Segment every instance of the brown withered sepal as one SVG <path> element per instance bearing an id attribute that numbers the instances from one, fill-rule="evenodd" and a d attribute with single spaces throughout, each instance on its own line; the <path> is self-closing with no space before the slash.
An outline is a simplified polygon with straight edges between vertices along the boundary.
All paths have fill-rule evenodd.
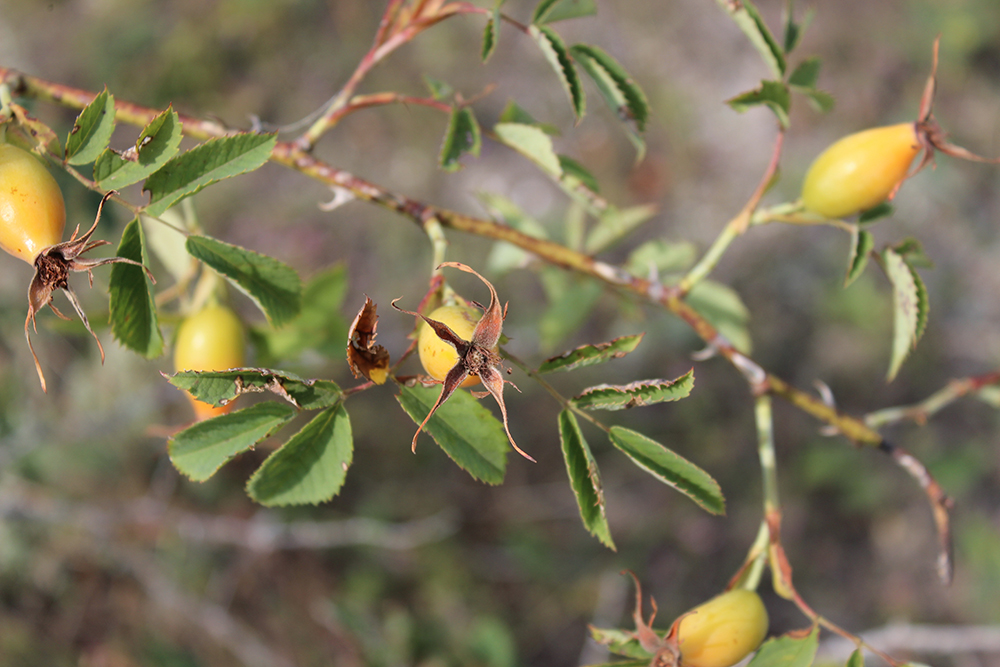
<path id="1" fill-rule="evenodd" d="M 421 318 L 433 329 L 437 336 L 454 347 L 458 355 L 458 361 L 442 382 L 443 388 L 436 402 L 415 433 L 410 447 L 414 452 L 418 436 L 432 415 L 470 375 L 478 376 L 488 392 L 470 392 L 479 399 L 491 394 L 500 407 L 504 429 L 511 445 L 521 456 L 535 463 L 533 458 L 518 447 L 510 433 L 506 408 L 503 397 L 503 387 L 505 383 L 517 387 L 503 376 L 502 359 L 494 350 L 499 342 L 507 309 L 506 303 L 502 309 L 494 286 L 480 274 L 467 265 L 456 262 L 444 262 L 438 268 L 451 267 L 477 276 L 488 287 L 491 297 L 489 305 L 484 308 L 481 304 L 475 303 L 485 311 L 476 326 L 469 341 L 462 339 L 447 325 L 418 313 L 402 309 L 393 301 L 392 306 L 402 312 Z"/>

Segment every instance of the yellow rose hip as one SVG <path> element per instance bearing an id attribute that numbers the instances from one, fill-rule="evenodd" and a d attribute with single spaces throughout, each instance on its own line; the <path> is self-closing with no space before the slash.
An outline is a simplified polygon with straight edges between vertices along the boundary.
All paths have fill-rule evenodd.
<path id="1" fill-rule="evenodd" d="M 931 111 L 936 84 L 939 43 L 936 39 L 933 49 L 932 67 L 921 100 L 916 122 L 874 128 L 850 135 L 834 143 L 816 159 L 807 172 L 802 189 L 802 203 L 806 209 L 829 218 L 841 218 L 869 209 L 892 197 L 903 182 L 933 161 L 935 151 L 960 159 L 994 164 L 1000 160 L 984 158 L 950 142 Z M 910 168 L 918 154 L 921 158 L 915 167 Z"/>
<path id="2" fill-rule="evenodd" d="M 757 592 L 743 589 L 735 589 L 724 593 L 702 604 L 681 619 L 678 634 L 681 667 L 731 667 L 759 647 L 768 631 L 768 615 Z"/>
<path id="3" fill-rule="evenodd" d="M 65 225 L 66 213 L 63 196 L 54 178 L 40 160 L 30 153 L 11 144 L 0 143 L 0 249 L 31 264 L 42 249 L 56 244 L 61 241 Z"/>
<path id="4" fill-rule="evenodd" d="M 641 585 L 633 573 L 629 572 L 635 582 L 636 594 L 633 618 L 636 628 L 632 635 L 643 649 L 652 655 L 651 667 L 731 667 L 756 650 L 766 636 L 768 628 L 768 615 L 757 592 L 744 589 L 735 589 L 723 593 L 678 617 L 664 636 L 651 627 L 657 611 L 655 600 L 651 600 L 653 610 L 648 622 L 643 618 Z"/>
<path id="5" fill-rule="evenodd" d="M 449 372 L 458 361 L 458 354 L 454 346 L 440 338 L 428 324 L 422 322 L 418 337 L 418 352 L 421 364 L 427 374 L 437 380 L 443 381 Z M 452 305 L 439 307 L 428 315 L 429 318 L 443 323 L 452 329 L 457 336 L 465 340 L 470 340 L 474 330 L 482 315 L 481 311 L 471 306 Z M 479 376 L 471 375 L 459 386 L 468 387 L 478 384 L 480 380 Z"/>
<path id="6" fill-rule="evenodd" d="M 874 128 L 844 137 L 830 146 L 813 162 L 806 175 L 802 190 L 802 200 L 806 209 L 829 218 L 841 218 L 869 209 L 886 200 L 905 179 L 913 161 L 923 148 L 913 122 Z"/>
<path id="7" fill-rule="evenodd" d="M 175 371 L 209 371 L 243 367 L 245 363 L 245 348 L 243 326 L 236 314 L 226 306 L 214 305 L 205 308 L 184 320 L 177 333 L 174 355 Z M 199 421 L 229 412 L 232 408 L 233 403 L 218 407 L 202 402 L 187 394 Z"/>
<path id="8" fill-rule="evenodd" d="M 418 318 L 421 322 L 420 326 L 429 328 L 439 341 L 432 341 L 423 331 L 418 335 L 419 351 L 425 370 L 432 374 L 441 373 L 436 379 L 442 384 L 442 391 L 418 428 L 411 443 L 411 450 L 415 452 L 417 439 L 428 422 L 441 405 L 472 377 L 476 377 L 486 388 L 486 392 L 470 392 L 476 397 L 493 396 L 501 411 L 504 429 L 511 445 L 520 455 L 534 462 L 533 458 L 518 447 L 509 431 L 507 412 L 503 396 L 504 384 L 514 384 L 503 377 L 504 368 L 498 347 L 507 310 L 506 304 L 501 307 L 495 287 L 471 267 L 457 262 L 443 262 L 437 268 L 451 267 L 475 275 L 489 288 L 490 304 L 482 308 L 482 315 L 470 308 L 463 312 L 442 307 L 427 315 L 403 309 L 393 301 L 391 305 L 399 311 Z M 454 350 L 453 366 L 442 371 L 442 364 L 452 358 L 439 353 L 446 347 Z"/>

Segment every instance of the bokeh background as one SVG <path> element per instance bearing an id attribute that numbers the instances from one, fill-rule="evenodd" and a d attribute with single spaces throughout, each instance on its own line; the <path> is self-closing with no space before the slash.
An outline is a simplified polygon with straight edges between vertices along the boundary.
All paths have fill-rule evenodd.
<path id="1" fill-rule="evenodd" d="M 204 485 L 182 480 L 167 460 L 164 434 L 192 418 L 183 396 L 160 377 L 169 360 L 146 361 L 122 350 L 100 329 L 109 356 L 103 368 L 91 340 L 43 316 L 35 343 L 51 381 L 48 396 L 39 391 L 22 331 L 29 267 L 6 257 L 0 276 L 0 665 L 395 665 L 572 666 L 606 659 L 587 639 L 586 624 L 630 626 L 631 587 L 618 571 L 632 568 L 659 603 L 661 623 L 719 591 L 739 565 L 759 525 L 760 499 L 751 398 L 742 378 L 723 361 L 693 362 L 698 340 L 669 315 L 605 292 L 579 331 L 555 343 L 537 325 L 550 305 L 535 273 L 526 269 L 488 276 L 511 305 L 506 328 L 512 352 L 533 363 L 570 346 L 645 330 L 644 344 L 627 359 L 554 379 L 567 395 L 593 383 L 676 376 L 695 366 L 696 392 L 682 402 L 620 413 L 609 420 L 645 432 L 696 462 L 718 479 L 729 501 L 726 517 L 712 517 L 645 474 L 587 430 L 603 474 L 615 554 L 582 529 L 559 450 L 555 403 L 520 373 L 507 397 L 515 439 L 539 464 L 511 458 L 503 486 L 478 485 L 424 437 L 414 457 L 407 447 L 414 428 L 385 386 L 350 399 L 356 457 L 341 495 L 321 507 L 262 511 L 242 490 L 268 448 L 245 455 Z M 556 24 L 568 41 L 596 43 L 616 57 L 645 89 L 653 109 L 643 163 L 591 87 L 588 116 L 575 126 L 559 83 L 528 39 L 506 26 L 490 63 L 478 63 L 482 20 L 465 17 L 442 22 L 374 71 L 359 92 L 423 93 L 424 74 L 447 82 L 468 97 L 497 85 L 474 109 L 488 127 L 510 99 L 561 130 L 556 146 L 595 173 L 606 196 L 621 206 L 656 202 L 660 213 L 605 260 L 621 262 L 638 242 L 658 238 L 706 247 L 749 196 L 769 158 L 775 123 L 765 109 L 735 114 L 722 101 L 753 87 L 768 72 L 743 36 L 711 0 L 599 3 L 599 16 Z M 954 378 L 993 371 L 1000 359 L 999 169 L 945 158 L 902 188 L 895 215 L 873 227 L 880 244 L 917 236 L 936 266 L 923 272 L 932 305 L 928 332 L 895 383 L 884 383 L 892 330 L 889 283 L 873 268 L 845 291 L 846 235 L 829 228 L 761 227 L 737 241 L 712 277 L 734 288 L 747 306 L 755 360 L 803 389 L 822 379 L 852 415 L 921 400 Z M 1000 624 L 1000 446 L 997 409 L 972 398 L 950 406 L 925 425 L 894 425 L 886 434 L 921 458 L 955 499 L 956 582 L 946 589 L 936 581 L 934 528 L 923 493 L 889 458 L 819 434 L 816 422 L 776 402 L 778 456 L 787 545 L 799 589 L 814 608 L 855 633 L 897 622 L 957 628 Z M 365 0 L 0 0 L 0 64 L 95 92 L 106 86 L 119 98 L 248 127 L 253 117 L 280 127 L 308 115 L 338 90 L 370 44 L 384 3 Z M 936 34 L 942 37 L 936 114 L 956 142 L 984 155 L 1000 155 L 1000 6 L 993 0 L 819 0 L 796 7 L 816 14 L 795 56 L 822 56 L 821 87 L 836 96 L 836 109 L 823 116 L 796 99 L 779 182 L 766 202 L 795 199 L 805 167 L 827 144 L 849 131 L 915 118 Z M 368 295 L 383 306 L 379 341 L 398 357 L 411 322 L 385 307 L 396 296 L 414 304 L 426 288 L 432 250 L 418 227 L 396 215 L 356 201 L 324 213 L 330 191 L 296 173 L 270 165 L 212 188 L 195 198 L 199 220 L 211 235 L 276 256 L 308 277 L 336 265 L 348 272 L 345 323 Z M 495 192 L 513 200 L 558 235 L 568 203 L 539 173 L 510 151 L 486 140 L 481 157 L 452 175 L 435 166 L 446 119 L 431 108 L 396 106 L 355 113 L 319 143 L 316 155 L 394 192 L 483 216 L 476 192 Z M 288 369 L 353 385 L 346 363 L 307 353 Z M 1000 652 L 966 651 L 913 656 L 936 665 L 999 665 Z M 451 232 L 449 258 L 485 267 L 490 244 Z M 774 634 L 805 625 L 805 619 L 764 584 Z M 71 223 L 89 223 L 97 206 L 94 196 L 63 178 Z M 98 270 L 93 291 L 75 282 L 94 323 L 105 320 L 107 271 Z M 34 102 L 31 111 L 65 132 L 74 114 Z M 128 219 L 119 208 L 100 227 L 113 240 Z M 765 19 L 778 27 L 784 2 L 759 0 Z M 527 22 L 534 2 L 509 0 L 504 11 Z M 250 323 L 262 325 L 262 316 L 238 294 L 232 302 Z M 462 276 L 454 284 L 481 300 L 481 286 Z M 302 540 L 280 549 L 281 526 Z M 115 142 L 127 146 L 136 130 L 120 127 Z"/>

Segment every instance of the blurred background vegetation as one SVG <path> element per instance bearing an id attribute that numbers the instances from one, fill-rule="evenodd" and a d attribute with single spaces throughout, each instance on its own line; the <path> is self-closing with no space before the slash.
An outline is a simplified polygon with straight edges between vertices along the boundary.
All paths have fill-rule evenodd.
<path id="1" fill-rule="evenodd" d="M 645 330 L 643 345 L 626 359 L 554 380 L 569 395 L 590 383 L 679 376 L 694 364 L 697 388 L 687 401 L 617 414 L 612 421 L 643 431 L 693 460 L 718 479 L 729 501 L 726 517 L 711 517 L 594 438 L 617 554 L 603 547 L 582 529 L 559 450 L 554 404 L 520 373 L 507 397 L 513 435 L 538 465 L 512 458 L 502 487 L 477 484 L 425 437 L 413 456 L 407 447 L 414 428 L 384 386 L 350 400 L 356 457 L 342 494 L 322 507 L 263 511 L 241 489 L 267 451 L 246 454 L 204 485 L 180 479 L 167 460 L 164 434 L 191 419 L 185 398 L 159 376 L 169 361 L 148 362 L 115 346 L 106 328 L 99 331 L 109 355 L 103 369 L 92 342 L 43 318 L 35 344 L 51 382 L 48 396 L 39 392 L 22 332 L 29 267 L 6 257 L 0 276 L 0 665 L 400 665 L 567 666 L 604 659 L 587 638 L 586 623 L 628 626 L 631 589 L 619 570 L 632 568 L 659 602 L 661 623 L 719 591 L 740 564 L 761 518 L 751 396 L 743 379 L 723 361 L 692 362 L 699 341 L 677 320 L 605 292 L 580 328 L 559 340 L 538 326 L 550 304 L 534 272 L 487 274 L 510 307 L 506 328 L 512 353 L 533 362 L 572 346 Z M 490 63 L 478 64 L 482 20 L 462 17 L 434 27 L 373 72 L 360 92 L 424 93 L 423 75 L 445 81 L 468 97 L 497 84 L 474 108 L 490 126 L 510 99 L 561 130 L 556 146 L 596 174 L 603 194 L 621 206 L 655 202 L 661 210 L 627 245 L 606 254 L 617 262 L 641 239 L 689 240 L 703 250 L 750 195 L 769 158 L 775 122 L 765 109 L 738 115 L 722 103 L 768 74 L 742 34 L 710 0 L 664 2 L 599 2 L 599 17 L 558 24 L 567 40 L 598 44 L 619 60 L 645 89 L 653 109 L 643 163 L 596 96 L 578 127 L 548 65 L 524 36 L 506 27 Z M 851 415 L 920 400 L 956 377 L 994 371 L 1000 358 L 1000 169 L 942 158 L 902 188 L 895 216 L 873 227 L 880 244 L 917 236 L 936 266 L 923 272 L 932 304 L 929 331 L 894 383 L 884 383 L 891 335 L 891 297 L 887 281 L 872 268 L 847 290 L 841 288 L 848 238 L 831 228 L 761 227 L 737 241 L 713 277 L 733 287 L 748 307 L 755 360 L 803 389 L 822 379 Z M 888 457 L 819 435 L 816 422 L 778 402 L 776 428 L 785 519 L 784 535 L 799 589 L 815 609 L 852 631 L 901 622 L 967 625 L 1000 623 L 1000 422 L 996 408 L 971 399 L 951 406 L 922 427 L 904 423 L 886 434 L 924 460 L 955 500 L 956 582 L 946 589 L 934 577 L 935 536 L 924 494 Z M 87 90 L 110 89 L 117 98 L 248 127 L 253 116 L 278 126 L 303 118 L 337 91 L 369 46 L 385 2 L 365 0 L 0 0 L 0 64 Z M 843 0 L 811 3 L 817 14 L 796 55 L 823 58 L 820 86 L 838 99 L 834 112 L 823 116 L 796 100 L 779 183 L 765 201 L 795 199 L 807 164 L 830 142 L 849 131 L 915 118 L 936 34 L 942 37 L 936 115 L 955 141 L 985 155 L 1000 155 L 1000 6 L 993 0 Z M 210 235 L 273 255 L 308 277 L 336 265 L 346 270 L 345 324 L 368 295 L 383 307 L 378 339 L 398 358 L 412 321 L 386 308 L 396 296 L 413 305 L 425 291 L 432 250 L 415 224 L 358 201 L 324 213 L 329 191 L 292 171 L 268 165 L 195 197 L 199 219 Z M 568 207 L 560 192 L 513 152 L 486 141 L 481 157 L 452 175 L 436 168 L 446 117 L 431 108 L 394 106 L 353 114 L 316 146 L 317 156 L 402 195 L 483 216 L 476 192 L 507 196 L 557 234 Z M 353 385 L 346 363 L 307 353 L 288 369 Z M 449 259 L 486 267 L 490 244 L 451 232 Z M 93 220 L 96 197 L 63 178 L 71 225 Z M 271 532 L 287 522 L 331 539 L 326 546 L 283 548 Z M 764 586 L 774 634 L 805 624 L 805 618 Z M 93 291 L 76 286 L 96 325 L 107 308 L 106 274 L 98 270 Z M 936 665 L 1000 665 L 1000 654 L 922 656 Z M 35 102 L 31 111 L 65 133 L 74 114 Z M 98 235 L 116 240 L 127 214 L 115 206 Z M 534 1 L 508 0 L 504 11 L 527 22 Z M 784 1 L 759 0 L 766 19 L 777 27 Z M 234 294 L 234 304 L 251 324 L 264 324 L 251 303 Z M 472 298 L 484 299 L 480 285 L 462 276 L 454 284 Z M 118 146 L 134 140 L 135 131 L 119 127 Z"/>

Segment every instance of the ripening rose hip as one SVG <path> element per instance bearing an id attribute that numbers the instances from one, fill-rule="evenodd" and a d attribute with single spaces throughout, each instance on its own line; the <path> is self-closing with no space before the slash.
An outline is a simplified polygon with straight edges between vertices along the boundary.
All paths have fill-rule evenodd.
<path id="1" fill-rule="evenodd" d="M 418 351 L 421 364 L 429 376 L 442 381 L 458 361 L 458 354 L 454 347 L 436 335 L 435 331 L 425 323 L 421 323 L 418 339 Z M 456 335 L 465 340 L 470 340 L 476 325 L 483 314 L 472 306 L 450 305 L 440 307 L 428 314 L 429 318 L 444 323 L 454 331 Z M 480 380 L 479 376 L 471 375 L 459 387 L 469 387 L 478 384 Z"/>
<path id="2" fill-rule="evenodd" d="M 869 209 L 886 200 L 907 176 L 910 166 L 923 148 L 914 123 L 903 123 L 895 125 L 873 128 L 844 137 L 827 148 L 811 165 L 806 175 L 802 190 L 802 201 L 806 209 L 829 218 L 841 218 Z"/>
<path id="3" fill-rule="evenodd" d="M 215 305 L 207 307 L 185 319 L 180 326 L 176 338 L 174 357 L 175 371 L 211 371 L 242 367 L 245 365 L 245 349 L 243 325 L 235 313 L 227 307 Z M 187 393 L 199 421 L 230 412 L 234 402 L 218 407 L 198 400 Z"/>
<path id="4" fill-rule="evenodd" d="M 869 209 L 892 197 L 903 182 L 932 162 L 936 151 L 961 160 L 998 164 L 1000 160 L 984 158 L 950 142 L 932 112 L 940 40 L 934 41 L 931 71 L 922 94 L 917 120 L 913 122 L 874 128 L 850 135 L 834 143 L 816 159 L 807 172 L 802 191 L 802 203 L 806 209 L 829 218 L 841 218 Z M 921 158 L 915 167 L 910 168 L 918 154 Z"/>
<path id="5" fill-rule="evenodd" d="M 0 249 L 31 264 L 42 249 L 56 244 L 61 241 L 65 225 L 66 213 L 63 197 L 54 178 L 40 160 L 30 153 L 11 144 L 0 143 Z"/>
<path id="6" fill-rule="evenodd" d="M 721 594 L 697 607 L 681 619 L 677 634 L 681 667 L 731 667 L 758 648 L 765 637 L 768 629 L 768 614 L 759 596 L 754 590 L 734 589 Z"/>

